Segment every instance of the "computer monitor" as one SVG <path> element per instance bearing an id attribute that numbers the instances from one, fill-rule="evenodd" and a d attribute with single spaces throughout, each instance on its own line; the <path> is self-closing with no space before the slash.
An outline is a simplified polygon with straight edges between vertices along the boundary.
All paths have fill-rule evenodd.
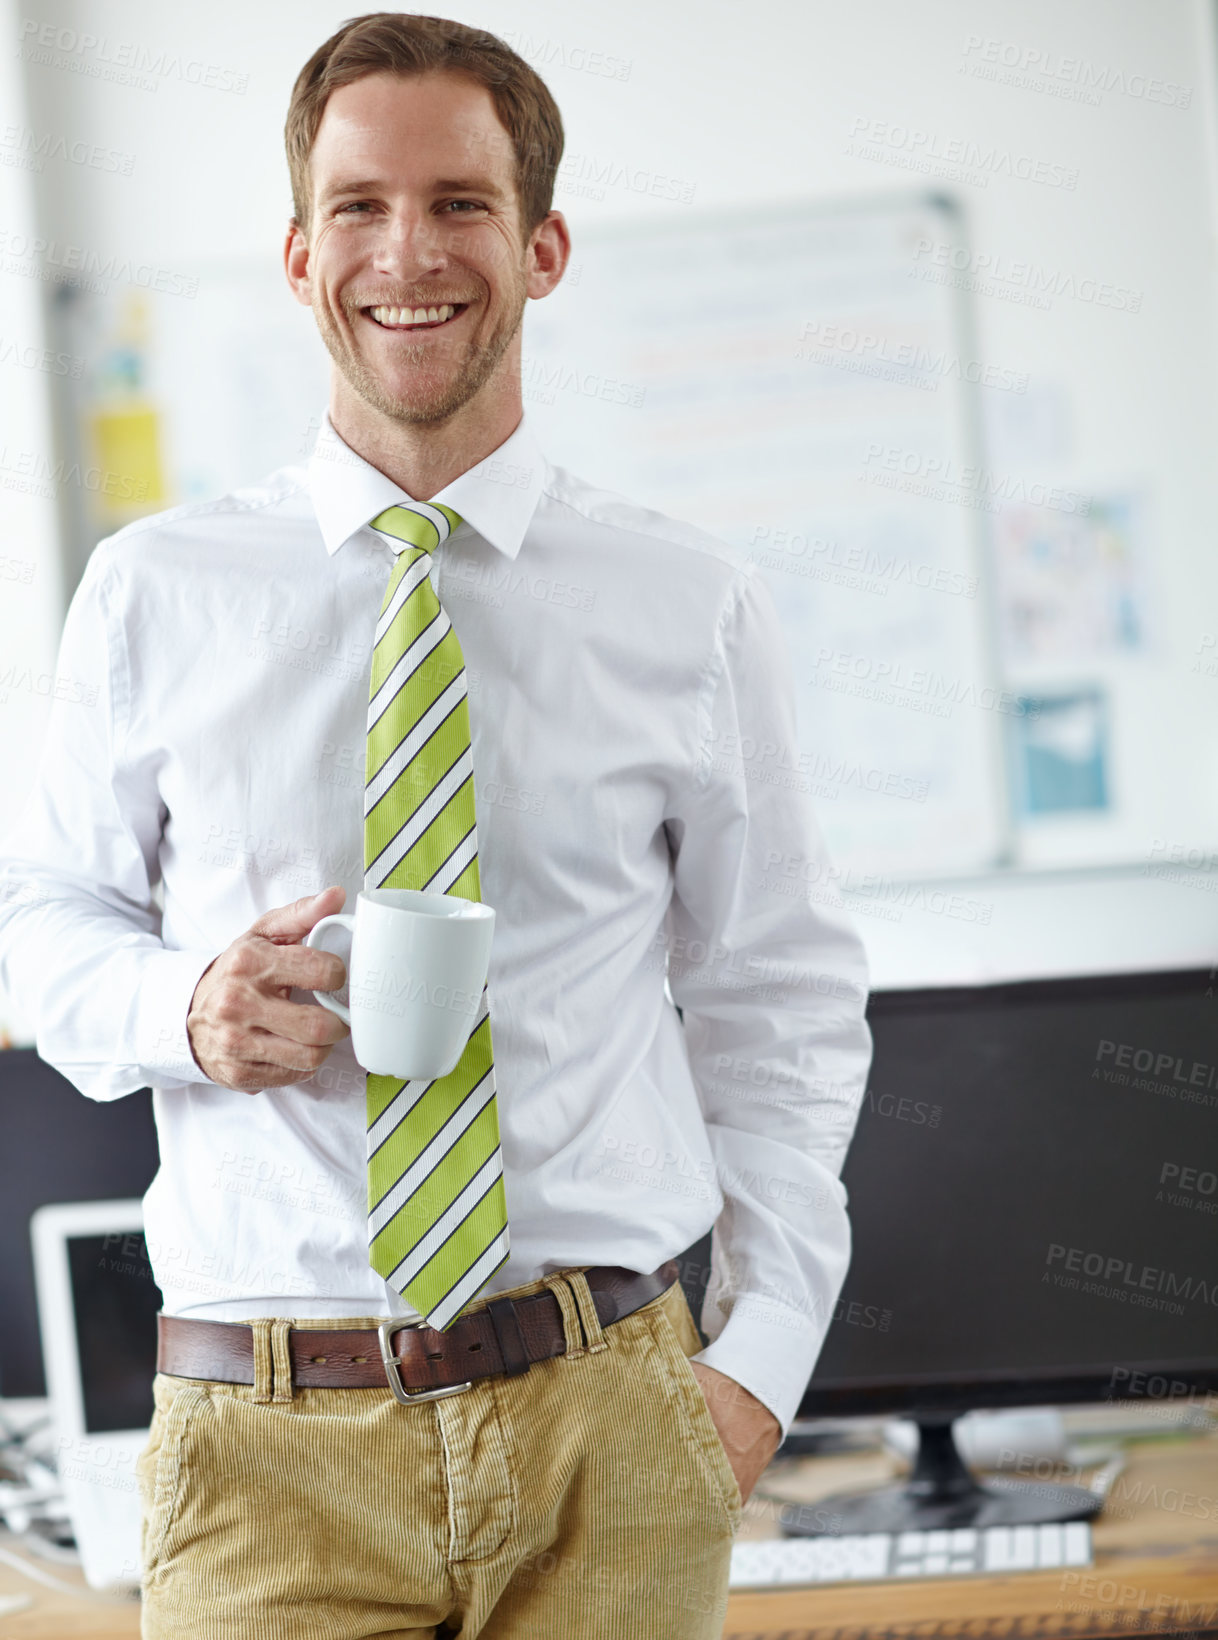
<path id="1" fill-rule="evenodd" d="M 869 1004 L 875 1059 L 843 1173 L 853 1230 L 852 1263 L 798 1415 L 802 1418 L 888 1413 L 913 1417 L 921 1428 L 921 1451 L 909 1484 L 784 1511 L 783 1526 L 795 1535 L 1083 1518 L 1100 1507 L 1090 1491 L 1000 1479 L 980 1488 L 960 1461 L 951 1436 L 951 1420 L 966 1410 L 1127 1399 L 1160 1385 L 1206 1397 L 1218 1385 L 1218 989 L 1209 969 L 876 993 Z"/>
<path id="2" fill-rule="evenodd" d="M 42 1205 L 30 1222 L 41 1341 L 58 1444 L 57 1469 L 86 1580 L 95 1588 L 131 1589 L 140 1581 L 140 1502 L 135 1464 L 146 1443 L 154 1408 L 152 1388 L 156 1353 L 156 1315 L 161 1303 L 144 1244 L 141 1200 L 130 1199 Z"/>
<path id="3" fill-rule="evenodd" d="M 50 1396 L 56 1406 L 60 1427 L 75 1435 L 94 1436 L 148 1429 L 154 1410 L 152 1382 L 156 1369 L 157 1317 L 162 1301 L 152 1270 L 143 1233 L 141 1201 L 47 1204 L 36 1211 L 31 1220 L 41 1340 Z"/>
<path id="4" fill-rule="evenodd" d="M 158 1170 L 159 1154 L 150 1093 L 146 1088 L 110 1102 L 88 1099 L 32 1049 L 0 1050 L 0 1238 L 6 1251 L 0 1262 L 0 1394 L 6 1398 L 40 1397 L 47 1392 L 37 1316 L 29 1225 L 33 1212 L 44 1204 L 142 1197 Z"/>

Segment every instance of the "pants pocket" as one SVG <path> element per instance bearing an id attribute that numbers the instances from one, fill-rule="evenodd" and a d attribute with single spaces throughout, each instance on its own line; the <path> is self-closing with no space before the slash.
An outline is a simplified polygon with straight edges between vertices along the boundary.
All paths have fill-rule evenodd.
<path id="1" fill-rule="evenodd" d="M 197 1417 L 210 1411 L 209 1397 L 202 1387 L 157 1373 L 153 1383 L 155 1407 L 148 1440 L 136 1460 L 135 1469 L 141 1500 L 141 1554 L 145 1581 L 155 1575 L 165 1558 L 170 1545 L 174 1526 L 179 1518 L 188 1482 L 189 1437 Z"/>
<path id="2" fill-rule="evenodd" d="M 703 1392 L 678 1333 L 665 1308 L 659 1304 L 654 1311 L 657 1338 L 665 1361 L 671 1373 L 687 1437 L 696 1451 L 702 1454 L 717 1487 L 734 1534 L 742 1516 L 744 1504 L 739 1485 Z"/>

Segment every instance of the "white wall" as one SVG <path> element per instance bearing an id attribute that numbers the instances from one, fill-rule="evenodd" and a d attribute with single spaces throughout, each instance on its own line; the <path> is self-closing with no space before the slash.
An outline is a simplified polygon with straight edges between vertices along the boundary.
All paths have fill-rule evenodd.
<path id="1" fill-rule="evenodd" d="M 0 827 L 15 810 L 36 758 L 40 737 L 56 686 L 53 668 L 64 603 L 54 481 L 51 394 L 52 372 L 72 366 L 51 353 L 43 320 L 43 290 L 34 265 L 20 253 L 35 235 L 35 175 L 18 152 L 0 166 L 0 387 L 0 772 Z M 0 52 L 0 103 L 5 123 L 25 124 L 24 83 L 20 65 L 8 51 Z M 0 27 L 6 40 L 17 34 L 17 0 L 0 0 Z"/>
<path id="2" fill-rule="evenodd" d="M 1071 0 L 760 0 L 620 0 L 611 8 L 573 8 L 556 0 L 485 0 L 447 13 L 505 34 L 541 71 L 561 103 L 568 151 L 556 204 L 566 211 L 578 246 L 581 228 L 672 212 L 804 201 L 936 180 L 900 162 L 959 141 L 1044 162 L 1050 176 L 1078 172 L 1072 189 L 986 170 L 954 187 L 965 200 L 978 253 L 1141 293 L 1136 312 L 1059 295 L 1049 310 L 978 294 L 977 357 L 1030 375 L 1027 395 L 988 395 L 989 466 L 1089 492 L 1133 484 L 1150 499 L 1150 600 L 1156 640 L 1146 657 L 1098 669 L 1136 735 L 1120 742 L 1115 777 L 1141 861 L 1218 844 L 1218 553 L 1212 551 L 1218 425 L 1212 28 L 1208 0 Z M 309 53 L 355 9 L 308 0 L 278 6 L 221 0 L 200 8 L 166 8 L 149 0 L 25 0 L 20 12 L 30 127 L 132 155 L 129 175 L 49 157 L 36 183 L 44 235 L 206 280 L 209 268 L 262 256 L 273 279 L 290 204 L 281 130 L 292 81 Z M 1078 58 L 1109 83 L 1096 104 L 1070 96 L 1069 68 L 1046 89 L 971 75 L 988 50 L 1007 58 L 1036 53 L 1041 70 Z M 693 202 L 677 206 L 617 180 L 592 200 L 579 182 L 612 164 L 678 179 Z M 1040 826 L 1024 857 L 1087 862 L 1097 853 L 1095 834 L 1062 821 Z M 17 712 L 0 721 L 0 751 L 20 786 L 30 749 Z M 1066 890 L 1043 903 L 1047 942 L 1074 921 Z M 880 161 L 847 150 L 870 120 L 887 121 Z M 941 917 L 944 974 L 969 961 L 949 918 Z M 888 973 L 907 967 L 891 924 L 876 948 Z M 156 90 L 116 79 L 138 53 Z M 39 38 L 31 23 L 50 29 L 49 61 L 31 60 Z M 928 133 L 925 142 L 903 145 L 894 126 Z M 765 269 L 741 300 L 765 301 Z M 45 650 L 49 634 L 32 623 L 28 642 Z M 924 939 L 911 915 L 908 950 Z M 1043 681 L 1070 681 L 1060 664 Z"/>

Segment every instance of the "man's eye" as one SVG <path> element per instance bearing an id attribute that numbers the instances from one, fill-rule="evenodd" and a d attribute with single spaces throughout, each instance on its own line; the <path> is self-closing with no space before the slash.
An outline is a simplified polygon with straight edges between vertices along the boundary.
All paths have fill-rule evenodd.
<path id="1" fill-rule="evenodd" d="M 344 205 L 339 208 L 339 214 L 343 214 L 350 211 L 357 211 L 369 209 L 368 202 L 355 201 Z"/>
<path id="2" fill-rule="evenodd" d="M 486 209 L 480 202 L 466 200 L 454 200 L 449 202 L 446 208 L 457 207 L 457 214 L 464 214 L 469 211 L 476 211 Z"/>

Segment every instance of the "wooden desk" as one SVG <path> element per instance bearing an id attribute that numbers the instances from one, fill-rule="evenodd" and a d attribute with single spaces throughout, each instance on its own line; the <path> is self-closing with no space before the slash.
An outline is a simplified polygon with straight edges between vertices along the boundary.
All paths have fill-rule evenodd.
<path id="1" fill-rule="evenodd" d="M 989 1578 L 965 1578 L 737 1593 L 731 1597 L 722 1640 L 1097 1640 L 1134 1635 L 1188 1635 L 1191 1640 L 1218 1640 L 1218 1435 L 1131 1445 L 1128 1465 L 1113 1485 L 1104 1513 L 1094 1524 L 1094 1567 Z M 1 1640 L 139 1640 L 139 1601 L 105 1603 L 86 1589 L 78 1573 L 42 1561 L 35 1564 L 83 1591 L 80 1598 L 42 1588 L 0 1562 L 0 1595 L 30 1594 L 29 1609 L 0 1619 Z M 887 1459 L 872 1457 L 800 1460 L 772 1468 L 762 1479 L 767 1490 L 794 1501 L 813 1501 L 836 1490 L 889 1480 L 895 1468 Z M 740 1528 L 740 1540 L 776 1536 L 775 1503 L 753 1495 Z M 21 1554 L 13 1540 L 0 1532 L 0 1547 Z M 641 1635 L 630 1640 L 665 1640 Z"/>
<path id="2" fill-rule="evenodd" d="M 1051 1640 L 1092 1640 L 1137 1634 L 1218 1637 L 1218 1433 L 1200 1437 L 1130 1444 L 1126 1469 L 1115 1479 L 1102 1514 L 1092 1523 L 1094 1566 L 1048 1572 L 866 1584 L 858 1583 L 776 1591 L 742 1591 L 731 1596 L 722 1640 Z M 832 1492 L 892 1480 L 897 1467 L 882 1456 L 799 1460 L 770 1468 L 759 1484 L 790 1501 L 814 1502 Z M 776 1504 L 755 1494 L 748 1503 L 738 1540 L 777 1537 Z"/>
<path id="3" fill-rule="evenodd" d="M 37 1569 L 81 1590 L 78 1596 L 47 1589 L 0 1560 L 0 1597 L 29 1596 L 31 1604 L 24 1610 L 0 1617 L 0 1636 L 5 1640 L 86 1640 L 140 1640 L 140 1603 L 137 1596 L 129 1600 L 110 1600 L 87 1587 L 79 1570 L 44 1561 L 26 1553 L 8 1533 L 0 1530 L 0 1547 L 8 1554 L 17 1555 Z"/>

